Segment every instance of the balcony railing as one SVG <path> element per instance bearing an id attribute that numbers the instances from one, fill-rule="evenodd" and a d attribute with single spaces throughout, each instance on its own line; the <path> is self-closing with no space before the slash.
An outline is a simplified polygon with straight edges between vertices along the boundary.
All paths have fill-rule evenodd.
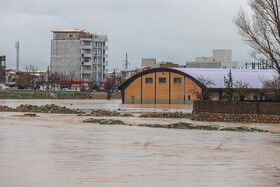
<path id="1" fill-rule="evenodd" d="M 92 55 L 90 54 L 81 54 L 82 57 L 92 57 Z"/>
<path id="2" fill-rule="evenodd" d="M 82 73 L 85 74 L 91 74 L 93 72 L 90 70 L 82 70 Z"/>
<path id="3" fill-rule="evenodd" d="M 86 66 L 91 66 L 91 62 L 83 62 L 83 65 Z"/>
<path id="4" fill-rule="evenodd" d="M 92 46 L 90 45 L 82 45 L 81 48 L 84 49 L 92 49 Z"/>

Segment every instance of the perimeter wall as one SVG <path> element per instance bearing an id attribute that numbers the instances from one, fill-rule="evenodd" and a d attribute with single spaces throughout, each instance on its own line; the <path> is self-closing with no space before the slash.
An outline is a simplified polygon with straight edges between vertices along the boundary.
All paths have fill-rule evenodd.
<path id="1" fill-rule="evenodd" d="M 211 101 L 193 101 L 193 110 L 192 119 L 199 121 L 208 121 L 231 122 L 242 122 L 263 123 L 280 123 L 280 103 L 274 102 L 233 102 Z"/>

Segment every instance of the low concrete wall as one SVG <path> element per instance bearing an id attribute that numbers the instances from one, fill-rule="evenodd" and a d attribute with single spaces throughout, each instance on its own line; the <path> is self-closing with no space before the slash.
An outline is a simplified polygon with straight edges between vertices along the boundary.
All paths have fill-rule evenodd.
<path id="1" fill-rule="evenodd" d="M 280 123 L 280 103 L 272 102 L 233 102 L 207 101 L 194 101 L 192 119 L 199 121 L 208 121 L 231 122 L 240 122 L 261 123 Z"/>

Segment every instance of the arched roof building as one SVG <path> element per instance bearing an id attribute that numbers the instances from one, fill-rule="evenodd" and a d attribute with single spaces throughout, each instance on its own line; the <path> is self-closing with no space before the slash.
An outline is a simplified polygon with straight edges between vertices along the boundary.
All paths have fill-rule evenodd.
<path id="1" fill-rule="evenodd" d="M 155 104 L 186 104 L 198 99 L 195 93 L 200 92 L 204 86 L 204 82 L 199 81 L 203 79 L 207 80 L 211 80 L 213 83 L 209 89 L 213 92 L 213 97 L 220 100 L 222 96 L 222 89 L 225 88 L 224 83 L 224 77 L 228 77 L 229 69 L 214 69 L 192 68 L 153 68 L 139 73 L 131 77 L 123 83 L 119 88 L 121 90 L 123 103 Z M 272 80 L 277 74 L 277 72 L 273 70 L 253 70 L 233 69 L 231 70 L 234 83 L 238 81 L 249 85 L 250 89 L 258 90 L 258 89 L 262 88 L 262 80 Z"/>

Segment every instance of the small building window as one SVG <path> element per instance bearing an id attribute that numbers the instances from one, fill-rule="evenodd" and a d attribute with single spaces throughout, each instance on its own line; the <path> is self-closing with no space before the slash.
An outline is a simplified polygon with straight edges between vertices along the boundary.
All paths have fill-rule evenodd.
<path id="1" fill-rule="evenodd" d="M 159 83 L 166 83 L 166 78 L 159 78 Z"/>
<path id="2" fill-rule="evenodd" d="M 147 78 L 145 79 L 146 83 L 153 83 L 153 78 Z"/>
<path id="3" fill-rule="evenodd" d="M 181 83 L 181 78 L 174 78 L 174 83 Z"/>
<path id="4" fill-rule="evenodd" d="M 191 96 L 189 94 L 188 96 L 188 100 L 191 100 Z"/>

